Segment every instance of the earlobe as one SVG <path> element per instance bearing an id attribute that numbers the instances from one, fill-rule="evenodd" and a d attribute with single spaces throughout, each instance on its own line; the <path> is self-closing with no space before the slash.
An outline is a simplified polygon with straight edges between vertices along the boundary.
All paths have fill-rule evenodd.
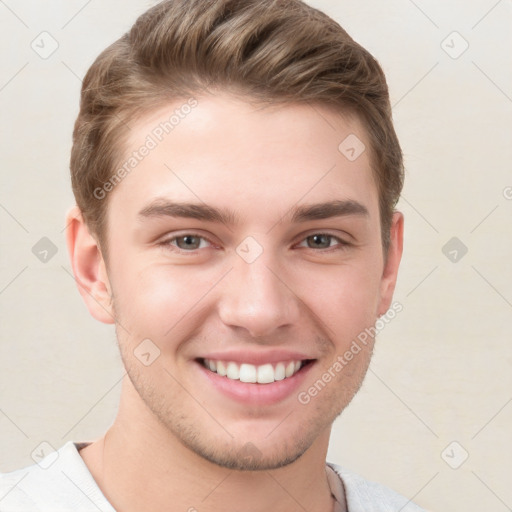
<path id="1" fill-rule="evenodd" d="M 81 295 L 91 315 L 100 322 L 111 324 L 116 322 L 113 314 L 111 289 L 106 270 L 106 266 L 96 239 L 91 235 L 78 207 L 74 206 L 68 213 L 66 217 L 66 240 L 74 277 Z"/>
<path id="2" fill-rule="evenodd" d="M 378 316 L 384 315 L 391 305 L 392 300 L 397 278 L 398 271 L 403 251 L 403 241 L 404 219 L 402 212 L 394 212 L 390 229 L 390 242 L 388 250 L 387 259 L 385 263 L 381 280 L 381 293 L 378 311 Z"/>

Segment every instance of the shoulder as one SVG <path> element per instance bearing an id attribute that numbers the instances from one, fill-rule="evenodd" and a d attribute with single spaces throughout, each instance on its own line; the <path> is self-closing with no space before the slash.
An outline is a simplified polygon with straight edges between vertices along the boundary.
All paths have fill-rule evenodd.
<path id="1" fill-rule="evenodd" d="M 114 512 L 113 508 L 105 500 L 77 450 L 77 446 L 71 441 L 69 441 L 58 450 L 47 455 L 38 463 L 11 472 L 0 474 L 0 512 L 42 512 L 97 511 Z"/>
<path id="2" fill-rule="evenodd" d="M 414 504 L 411 500 L 397 493 L 391 489 L 381 484 L 367 480 L 361 476 L 335 464 L 327 463 L 338 475 L 342 481 L 346 496 L 349 512 L 428 512 Z"/>
<path id="3" fill-rule="evenodd" d="M 0 474 L 0 512 L 6 512 L 37 511 L 39 510 L 34 502 L 24 490 L 24 486 L 22 482 L 29 476 L 31 472 L 30 467 L 18 470 L 8 473 Z"/>

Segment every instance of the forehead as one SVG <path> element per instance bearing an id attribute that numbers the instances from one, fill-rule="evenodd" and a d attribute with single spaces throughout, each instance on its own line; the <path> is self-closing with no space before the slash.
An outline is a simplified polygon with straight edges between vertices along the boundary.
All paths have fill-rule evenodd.
<path id="1" fill-rule="evenodd" d="M 111 193 L 112 208 L 119 202 L 141 209 L 153 199 L 166 197 L 175 201 L 192 201 L 221 206 L 229 202 L 232 210 L 242 212 L 247 209 L 259 213 L 261 219 L 278 215 L 294 204 L 341 199 L 363 202 L 371 214 L 377 204 L 377 192 L 370 166 L 369 145 L 365 131 L 357 117 L 345 115 L 321 105 L 305 104 L 276 104 L 264 108 L 227 94 L 219 94 L 178 100 L 140 118 L 133 124 L 119 168 L 123 165 L 127 171 Z"/>

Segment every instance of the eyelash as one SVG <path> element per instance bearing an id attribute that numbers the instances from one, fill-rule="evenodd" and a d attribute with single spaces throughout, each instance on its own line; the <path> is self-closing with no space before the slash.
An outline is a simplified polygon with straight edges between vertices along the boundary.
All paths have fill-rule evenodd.
<path id="1" fill-rule="evenodd" d="M 183 250 L 171 243 L 180 238 L 191 236 L 206 241 L 212 245 L 216 245 L 206 237 L 197 233 L 192 232 L 188 232 L 183 234 L 174 236 L 170 238 L 166 239 L 159 243 L 160 246 L 167 247 L 172 247 L 172 251 L 179 253 L 177 254 L 197 255 L 201 248 L 190 250 Z M 332 234 L 321 232 L 316 232 L 311 234 L 310 234 L 300 240 L 301 243 L 314 236 L 325 236 L 337 241 L 338 245 L 332 247 L 317 249 L 309 247 L 304 247 L 307 249 L 322 253 L 328 253 L 339 250 L 343 250 L 350 246 L 351 244 Z"/>

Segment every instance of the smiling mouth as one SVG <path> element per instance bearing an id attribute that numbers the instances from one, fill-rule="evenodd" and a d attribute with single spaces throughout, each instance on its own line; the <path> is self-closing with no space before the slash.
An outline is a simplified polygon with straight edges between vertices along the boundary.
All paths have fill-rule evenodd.
<path id="1" fill-rule="evenodd" d="M 204 367 L 210 371 L 228 379 L 247 383 L 268 384 L 278 381 L 285 380 L 294 376 L 305 367 L 315 361 L 311 359 L 288 361 L 273 363 L 268 363 L 261 365 L 255 365 L 247 363 L 238 363 L 231 361 L 224 361 L 201 358 L 196 360 Z"/>

